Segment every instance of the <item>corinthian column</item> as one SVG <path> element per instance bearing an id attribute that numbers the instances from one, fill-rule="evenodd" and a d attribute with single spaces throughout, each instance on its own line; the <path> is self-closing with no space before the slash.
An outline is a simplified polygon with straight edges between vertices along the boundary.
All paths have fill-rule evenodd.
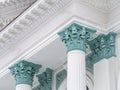
<path id="1" fill-rule="evenodd" d="M 73 24 L 69 27 L 62 31 L 58 33 L 60 35 L 62 42 L 64 42 L 67 48 L 67 56 L 68 64 L 67 69 L 68 73 L 67 80 L 67 90 L 86 90 L 86 74 L 85 59 L 85 55 L 86 47 L 87 39 L 88 41 L 95 31 L 93 30 L 91 30 L 89 29 L 74 23 L 75 24 Z"/>
<path id="2" fill-rule="evenodd" d="M 115 48 L 116 44 L 116 33 L 112 32 L 110 32 L 110 33 L 106 35 L 102 34 L 101 34 L 97 37 L 91 41 L 89 42 L 89 46 L 91 50 L 91 52 L 88 56 L 88 60 L 93 66 L 94 64 L 94 83 L 95 81 L 94 86 L 94 90 L 116 90 L 116 83 L 115 85 L 116 81 L 115 82 L 116 75 L 115 77 L 116 70 L 115 66 L 116 61 L 115 57 L 116 55 L 115 51 L 116 47 Z M 91 68 L 91 65 L 90 66 Z"/>
<path id="3" fill-rule="evenodd" d="M 14 77 L 16 81 L 16 90 L 32 90 L 32 88 L 31 85 L 32 87 L 33 78 L 36 72 L 37 73 L 38 72 L 40 67 L 42 66 L 40 65 L 31 63 L 31 62 L 24 61 L 20 61 L 20 62 L 16 64 L 9 68 L 11 72 L 11 73 Z"/>

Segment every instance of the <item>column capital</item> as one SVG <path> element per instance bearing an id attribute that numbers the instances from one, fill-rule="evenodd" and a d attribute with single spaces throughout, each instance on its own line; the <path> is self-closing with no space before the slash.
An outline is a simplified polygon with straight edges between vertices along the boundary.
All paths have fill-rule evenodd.
<path id="1" fill-rule="evenodd" d="M 57 34 L 60 36 L 60 37 L 62 41 L 63 42 L 64 42 L 67 48 L 67 51 L 75 50 L 79 50 L 86 51 L 86 44 L 87 42 L 86 41 L 92 38 L 92 35 L 97 31 L 84 27 L 85 26 L 81 26 L 75 23 L 73 23 L 73 24 L 66 28 L 62 31 Z"/>
<path id="2" fill-rule="evenodd" d="M 67 76 L 67 72 L 64 68 L 63 70 L 57 73 L 56 78 L 56 90 L 58 90 L 60 86 L 63 81 Z"/>
<path id="3" fill-rule="evenodd" d="M 88 64 L 90 65 L 90 63 L 94 63 L 98 62 L 100 60 L 105 59 L 103 58 L 107 59 L 113 56 L 116 56 L 115 49 L 115 41 L 116 33 L 112 32 L 110 32 L 110 33 L 106 35 L 102 34 L 101 34 L 96 38 L 93 40 L 89 42 L 88 43 L 90 47 L 92 53 L 88 55 L 86 59 L 89 60 L 86 62 L 91 62 Z M 94 64 L 91 64 L 92 65 Z"/>
<path id="4" fill-rule="evenodd" d="M 53 70 L 49 68 L 47 68 L 46 71 L 41 74 L 37 75 L 39 83 L 40 83 L 40 86 L 41 90 L 52 90 L 52 80 Z"/>
<path id="5" fill-rule="evenodd" d="M 16 85 L 21 84 L 25 84 L 32 85 L 33 79 L 33 78 L 36 72 L 37 73 L 38 72 L 40 67 L 41 67 L 41 65 L 30 63 L 32 62 L 28 62 L 23 60 L 21 61 L 9 68 L 11 72 L 12 75 L 14 75 L 16 81 Z"/>

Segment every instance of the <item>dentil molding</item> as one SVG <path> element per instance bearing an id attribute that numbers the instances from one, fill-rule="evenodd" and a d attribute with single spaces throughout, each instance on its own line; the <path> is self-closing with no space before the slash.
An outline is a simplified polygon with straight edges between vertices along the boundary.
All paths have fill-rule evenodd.
<path id="1" fill-rule="evenodd" d="M 37 0 L 23 0 L 25 1 L 21 0 L 16 0 L 12 1 L 14 0 L 8 0 L 10 1 L 0 2 L 0 13 L 1 11 L 0 16 L 0 31 L 1 31 L 11 22 L 18 16 L 26 9 L 36 1 Z"/>

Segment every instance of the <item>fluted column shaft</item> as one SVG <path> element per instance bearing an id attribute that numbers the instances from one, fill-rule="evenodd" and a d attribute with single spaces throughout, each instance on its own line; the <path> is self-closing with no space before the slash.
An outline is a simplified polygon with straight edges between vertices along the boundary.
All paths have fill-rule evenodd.
<path id="1" fill-rule="evenodd" d="M 86 75 L 85 62 L 85 52 L 78 50 L 74 50 L 69 52 L 68 52 L 67 56 L 68 60 L 68 71 L 67 86 L 67 90 L 86 90 L 86 82 L 85 84 L 86 79 Z"/>
<path id="2" fill-rule="evenodd" d="M 68 75 L 67 80 L 67 90 L 86 90 L 86 82 L 85 84 L 86 78 L 86 74 L 85 59 L 85 55 L 87 40 L 90 39 L 92 34 L 96 32 L 97 31 L 91 30 L 89 29 L 74 23 L 73 24 L 64 30 L 58 33 L 62 41 L 63 42 L 64 42 L 67 48 L 67 58 L 68 62 L 67 71 Z"/>
<path id="3" fill-rule="evenodd" d="M 115 70 L 114 72 L 115 67 L 114 64 L 116 61 L 114 57 L 116 56 L 116 50 L 115 45 L 116 47 L 115 43 L 116 45 L 116 33 L 112 32 L 109 33 L 105 35 L 106 34 L 101 34 L 94 39 L 89 42 L 89 47 L 91 50 L 91 52 L 87 57 L 88 64 L 86 65 L 90 66 L 88 67 L 94 70 L 94 90 L 116 90 L 115 79 L 114 74 L 115 76 Z M 93 67 L 94 64 L 94 69 Z M 113 82 L 110 82 L 111 81 Z"/>

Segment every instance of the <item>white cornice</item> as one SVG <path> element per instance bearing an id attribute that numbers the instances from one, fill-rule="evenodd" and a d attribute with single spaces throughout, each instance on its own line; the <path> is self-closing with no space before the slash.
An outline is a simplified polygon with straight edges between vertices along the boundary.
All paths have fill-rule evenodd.
<path id="1" fill-rule="evenodd" d="M 12 21 L 26 9 L 33 4 L 36 0 L 29 0 L 21 1 L 23 0 L 18 0 L 12 1 L 14 0 L 10 0 L 8 1 L 0 2 L 0 31 L 4 28 Z"/>
<path id="2" fill-rule="evenodd" d="M 78 1 L 87 5 L 93 6 L 93 7 L 101 10 L 105 12 L 106 13 L 110 12 L 112 10 L 118 6 L 120 5 L 120 3 L 119 5 L 120 1 L 118 0 L 80 0 Z M 20 4 L 25 2 L 30 3 L 34 1 L 37 1 L 35 0 L 5 0 L 1 2 L 0 3 L 0 9 L 10 8 L 12 6 L 20 5 Z M 79 0 L 75 0 L 77 1 Z"/>

